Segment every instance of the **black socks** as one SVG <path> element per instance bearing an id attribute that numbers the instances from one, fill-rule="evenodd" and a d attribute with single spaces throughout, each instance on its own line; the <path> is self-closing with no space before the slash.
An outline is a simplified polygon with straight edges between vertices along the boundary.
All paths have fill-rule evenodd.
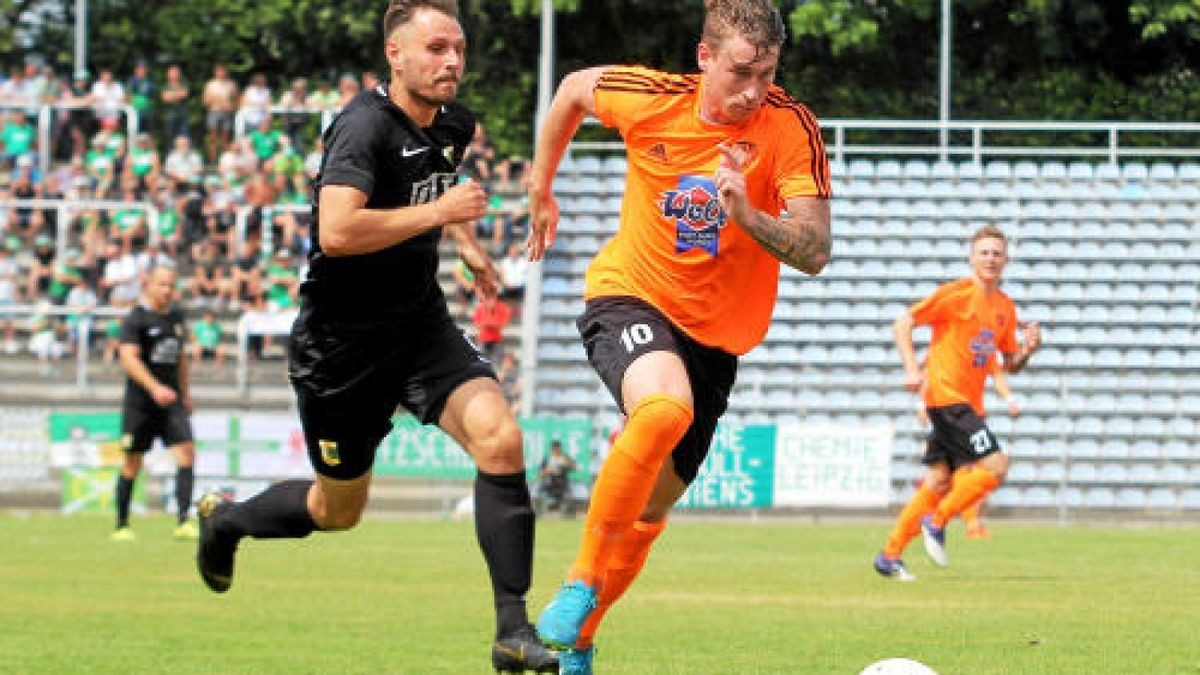
<path id="1" fill-rule="evenodd" d="M 497 637 L 505 636 L 528 624 L 525 602 L 525 596 L 531 584 L 534 537 L 534 514 L 530 501 L 530 495 L 524 473 L 501 475 L 479 471 L 474 484 L 474 513 L 477 539 L 487 564 L 493 587 L 497 617 Z"/>
<path id="2" fill-rule="evenodd" d="M 192 466 L 177 467 L 175 486 L 175 495 L 177 503 L 177 513 L 178 523 L 182 524 L 187 521 L 192 501 L 194 487 L 194 470 Z"/>
<path id="3" fill-rule="evenodd" d="M 310 515 L 307 505 L 307 495 L 313 480 L 289 480 L 274 484 L 260 494 L 222 511 L 218 522 L 213 524 L 223 532 L 238 538 L 246 536 L 261 539 L 284 538 L 303 538 L 319 528 Z"/>
<path id="4" fill-rule="evenodd" d="M 127 478 L 122 474 L 118 474 L 116 486 L 117 529 L 128 527 L 130 507 L 135 478 Z"/>

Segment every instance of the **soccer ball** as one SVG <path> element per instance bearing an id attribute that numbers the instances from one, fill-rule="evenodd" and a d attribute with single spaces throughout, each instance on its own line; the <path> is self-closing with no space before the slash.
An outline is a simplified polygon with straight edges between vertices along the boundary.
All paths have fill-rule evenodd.
<path id="1" fill-rule="evenodd" d="M 870 664 L 861 671 L 858 675 L 937 675 L 935 671 L 922 663 L 906 658 L 890 658 Z"/>

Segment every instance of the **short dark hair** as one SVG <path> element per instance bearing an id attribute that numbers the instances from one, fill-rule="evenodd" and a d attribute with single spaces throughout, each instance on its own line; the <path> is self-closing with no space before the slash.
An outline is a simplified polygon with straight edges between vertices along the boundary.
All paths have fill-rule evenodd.
<path id="1" fill-rule="evenodd" d="M 459 16 L 457 0 L 391 0 L 384 16 L 383 23 L 384 36 L 387 40 L 396 28 L 409 22 L 419 9 L 427 8 L 439 11 L 458 20 Z"/>
<path id="2" fill-rule="evenodd" d="M 759 53 L 783 44 L 786 34 L 782 18 L 778 9 L 771 0 L 705 0 L 706 11 L 701 40 L 715 48 L 720 46 L 725 40 L 733 35 L 740 35 L 753 45 Z"/>

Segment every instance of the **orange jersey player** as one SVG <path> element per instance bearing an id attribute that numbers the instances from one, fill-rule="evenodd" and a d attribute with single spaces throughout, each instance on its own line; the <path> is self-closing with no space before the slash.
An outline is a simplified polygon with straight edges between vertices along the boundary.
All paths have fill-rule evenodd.
<path id="1" fill-rule="evenodd" d="M 922 393 L 932 427 L 923 461 L 929 468 L 920 488 L 902 511 L 882 551 L 875 557 L 874 568 L 882 575 L 905 581 L 913 579 L 901 560 L 902 551 L 920 530 L 924 532 L 925 549 L 935 564 L 946 566 L 944 527 L 949 520 L 999 487 L 1010 462 L 984 420 L 983 393 L 986 379 L 1000 353 L 1005 371 L 1015 373 L 1022 369 L 1042 341 L 1037 323 L 1021 324 L 1024 340 L 1019 344 L 1017 338 L 1018 323 L 1014 302 L 998 288 L 1003 269 L 1007 262 L 1007 239 L 1000 229 L 990 226 L 980 229 L 972 238 L 970 253 L 971 276 L 942 285 L 934 293 L 915 304 L 894 322 L 895 340 L 905 368 L 905 387 Z M 924 370 L 918 364 L 911 334 L 916 325 L 930 325 L 934 331 Z M 952 483 L 951 476 L 956 468 L 973 464 L 974 470 Z"/>
<path id="2" fill-rule="evenodd" d="M 603 615 L 633 582 L 666 522 L 667 512 L 695 477 L 732 389 L 738 358 L 764 339 L 776 297 L 780 261 L 809 274 L 818 274 L 830 257 L 829 171 L 818 124 L 811 112 L 773 84 L 784 34 L 782 19 L 770 0 L 709 0 L 697 57 L 701 73 L 680 75 L 639 67 L 597 67 L 570 73 L 561 83 L 541 130 L 530 187 L 530 257 L 536 261 L 553 241 L 558 215 L 551 184 L 558 164 L 584 117 L 590 114 L 622 133 L 629 166 L 618 232 L 597 255 L 586 272 L 585 311 L 577 322 L 590 362 L 628 419 L 596 478 L 580 550 L 560 592 L 538 619 L 539 636 L 561 649 L 562 673 L 591 673 L 594 635 Z"/>
<path id="3" fill-rule="evenodd" d="M 1006 404 L 1009 416 L 1015 419 L 1019 415 L 1020 409 L 1008 383 L 1006 373 L 998 360 L 994 360 L 990 371 L 994 388 L 997 393 Z M 960 514 L 966 526 L 966 537 L 973 539 L 990 539 L 990 532 L 982 521 L 983 499 L 981 500 L 969 506 Z M 951 481 L 966 480 L 974 468 L 972 464 L 956 468 Z M 922 390 L 918 417 L 923 425 L 929 423 L 928 411 L 924 402 L 924 393 Z"/>

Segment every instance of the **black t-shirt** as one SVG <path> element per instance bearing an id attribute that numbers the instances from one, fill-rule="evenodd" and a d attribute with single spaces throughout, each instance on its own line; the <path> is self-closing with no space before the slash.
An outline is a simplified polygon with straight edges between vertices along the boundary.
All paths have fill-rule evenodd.
<path id="1" fill-rule="evenodd" d="M 317 209 L 321 186 L 345 184 L 367 193 L 367 209 L 388 209 L 433 202 L 455 182 L 458 165 L 474 132 L 475 116 L 463 106 L 453 103 L 440 107 L 431 126 L 423 129 L 388 99 L 386 84 L 358 94 L 324 133 L 325 152 L 315 184 L 318 196 L 314 196 L 312 243 L 308 275 L 301 288 L 303 298 L 313 312 L 334 320 L 365 324 L 384 324 L 412 311 L 440 305 L 444 309 L 445 300 L 437 279 L 440 227 L 380 251 L 360 255 L 329 257 L 320 250 L 319 239 L 320 224 Z"/>
<path id="2" fill-rule="evenodd" d="M 122 321 L 119 339 L 120 344 L 134 344 L 140 346 L 140 358 L 156 379 L 172 389 L 179 390 L 179 366 L 186 334 L 184 315 L 179 308 L 172 306 L 162 315 L 140 304 L 132 309 Z M 131 378 L 127 378 L 125 398 L 127 404 L 157 406 L 147 391 Z"/>

